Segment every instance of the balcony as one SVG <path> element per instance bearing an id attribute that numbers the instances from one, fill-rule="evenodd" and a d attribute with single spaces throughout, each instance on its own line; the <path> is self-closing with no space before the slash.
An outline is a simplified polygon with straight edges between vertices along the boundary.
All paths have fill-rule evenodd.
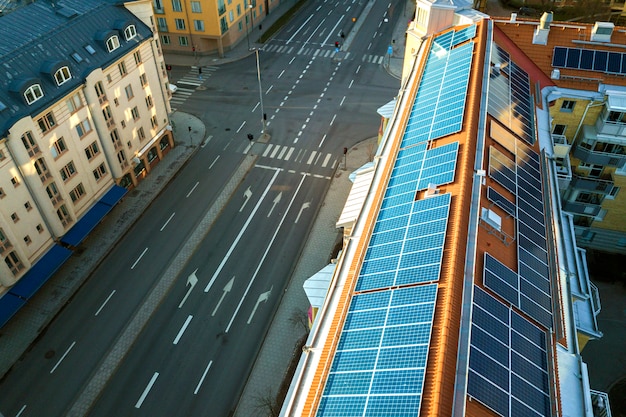
<path id="1" fill-rule="evenodd" d="M 560 190 L 564 190 L 568 188 L 570 183 L 572 179 L 572 171 L 570 162 L 569 157 L 566 156 L 562 158 L 560 157 L 555 157 L 555 163 L 558 185 Z"/>
<path id="2" fill-rule="evenodd" d="M 563 204 L 563 210 L 571 213 L 576 214 L 592 217 L 596 217 L 600 213 L 602 209 L 600 205 L 600 200 L 595 203 L 591 202 L 586 202 L 564 201 Z"/>
<path id="3" fill-rule="evenodd" d="M 607 195 L 610 194 L 614 187 L 614 183 L 613 179 L 611 175 L 606 175 L 599 178 L 593 178 L 581 176 L 574 174 L 571 181 L 570 186 L 572 188 L 594 192 L 603 194 Z"/>
<path id="4" fill-rule="evenodd" d="M 573 151 L 573 156 L 588 164 L 614 167 L 618 168 L 622 168 L 626 162 L 626 155 L 622 154 L 610 153 L 596 151 L 589 149 L 582 144 L 578 144 Z"/>
<path id="5" fill-rule="evenodd" d="M 593 413 L 594 417 L 612 417 L 609 400 L 608 394 L 604 392 L 594 390 L 590 390 L 593 409 Z"/>
<path id="6" fill-rule="evenodd" d="M 559 158 L 563 158 L 568 157 L 571 146 L 568 142 L 567 139 L 564 135 L 560 135 L 552 134 L 551 136 L 554 148 L 554 153 L 555 157 Z"/>
<path id="7" fill-rule="evenodd" d="M 626 124 L 621 122 L 607 120 L 599 117 L 596 122 L 595 126 L 598 134 L 617 136 L 626 136 Z"/>

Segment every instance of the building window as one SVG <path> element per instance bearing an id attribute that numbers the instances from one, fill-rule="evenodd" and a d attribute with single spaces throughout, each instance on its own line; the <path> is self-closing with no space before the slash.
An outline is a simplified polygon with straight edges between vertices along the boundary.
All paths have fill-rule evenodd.
<path id="1" fill-rule="evenodd" d="M 225 13 L 226 9 L 226 7 L 224 1 L 225 0 L 219 0 L 217 1 L 218 5 L 218 13 L 220 16 Z"/>
<path id="2" fill-rule="evenodd" d="M 4 198 L 6 195 L 6 194 L 2 188 L 0 186 L 0 199 Z"/>
<path id="3" fill-rule="evenodd" d="M 15 277 L 16 276 L 17 276 L 24 267 L 21 262 L 15 251 L 11 251 L 5 258 L 5 262 Z"/>
<path id="4" fill-rule="evenodd" d="M 40 151 L 39 147 L 35 141 L 31 131 L 26 131 L 21 137 L 22 142 L 28 153 L 31 157 L 36 155 L 40 153 Z"/>
<path id="5" fill-rule="evenodd" d="M 228 25 L 225 17 L 221 17 L 220 20 L 220 24 L 221 32 L 222 34 L 226 33 L 228 29 Z"/>
<path id="6" fill-rule="evenodd" d="M 137 34 L 136 29 L 134 25 L 130 25 L 126 27 L 124 31 L 124 35 L 127 42 L 128 41 L 135 37 Z"/>
<path id="7" fill-rule="evenodd" d="M 243 28 L 242 22 L 238 22 L 238 29 L 240 32 L 244 29 Z"/>
<path id="8" fill-rule="evenodd" d="M 185 30 L 185 20 L 183 19 L 176 18 L 175 21 L 175 25 L 176 29 L 181 30 Z"/>
<path id="9" fill-rule="evenodd" d="M 44 159 L 40 158 L 35 161 L 34 162 L 34 166 L 38 175 L 40 176 L 40 181 L 45 182 L 48 178 L 52 178 L 51 177 Z"/>
<path id="10" fill-rule="evenodd" d="M 54 116 L 52 112 L 49 112 L 37 120 L 37 122 L 43 134 L 47 132 L 56 125 L 56 122 Z"/>
<path id="11" fill-rule="evenodd" d="M 51 152 L 52 156 L 56 159 L 59 156 L 67 151 L 67 148 L 65 143 L 63 137 L 60 138 L 54 142 L 51 148 Z"/>
<path id="12" fill-rule="evenodd" d="M 158 123 L 157 120 L 156 115 L 153 115 L 151 118 L 151 125 L 153 129 L 158 127 Z"/>
<path id="13" fill-rule="evenodd" d="M 133 56 L 136 64 L 140 64 L 142 61 L 141 54 L 139 50 L 135 52 L 134 52 Z"/>
<path id="14" fill-rule="evenodd" d="M 151 96 L 152 95 L 147 95 L 145 99 L 147 107 L 148 108 L 152 108 L 154 105 L 153 100 Z"/>
<path id="15" fill-rule="evenodd" d="M 561 108 L 561 112 L 572 112 L 575 106 L 576 102 L 572 100 L 564 100 L 562 103 Z"/>
<path id="16" fill-rule="evenodd" d="M 3 252 L 12 247 L 12 245 L 6 236 L 1 227 L 0 230 L 0 252 Z"/>
<path id="17" fill-rule="evenodd" d="M 108 107 L 108 105 L 103 108 L 102 109 L 103 116 L 105 120 L 107 125 L 109 128 L 115 125 L 112 113 L 112 112 L 109 105 Z"/>
<path id="18" fill-rule="evenodd" d="M 144 139 L 146 138 L 145 133 L 143 127 L 141 127 L 137 130 L 137 134 L 140 141 L 146 140 Z"/>
<path id="19" fill-rule="evenodd" d="M 188 46 L 188 38 L 185 36 L 179 36 L 179 45 L 182 46 Z"/>
<path id="20" fill-rule="evenodd" d="M 51 201 L 54 205 L 62 201 L 62 197 L 60 195 L 55 183 L 53 181 L 51 184 L 46 187 L 46 191 Z"/>
<path id="21" fill-rule="evenodd" d="M 157 20 L 158 30 L 161 32 L 168 32 L 167 23 L 167 22 L 166 18 L 162 17 L 158 17 Z M 167 42 L 162 42 L 165 43 Z"/>
<path id="22" fill-rule="evenodd" d="M 234 14 L 232 10 L 230 11 L 229 12 L 229 21 L 231 24 L 234 20 Z"/>
<path id="23" fill-rule="evenodd" d="M 28 200 L 24 205 L 25 209 L 28 211 L 32 210 L 32 206 L 30 202 Z"/>
<path id="24" fill-rule="evenodd" d="M 609 199 L 615 199 L 618 193 L 619 193 L 620 187 L 615 186 L 614 185 L 607 196 L 606 194 L 606 198 Z"/>
<path id="25" fill-rule="evenodd" d="M 163 136 L 159 143 L 159 146 L 162 151 L 166 149 L 169 145 L 168 137 L 167 136 Z"/>
<path id="26" fill-rule="evenodd" d="M 132 91 L 132 87 L 129 83 L 125 88 L 125 92 L 128 100 L 132 99 L 134 96 L 133 89 Z"/>
<path id="27" fill-rule="evenodd" d="M 154 8 L 157 13 L 163 13 L 163 8 L 162 1 L 160 0 L 153 0 L 153 2 Z"/>
<path id="28" fill-rule="evenodd" d="M 125 128 L 126 127 L 126 123 L 125 120 L 122 120 L 120 124 L 121 124 L 122 128 Z"/>
<path id="29" fill-rule="evenodd" d="M 43 233 L 44 229 L 42 225 L 40 224 L 39 223 L 36 227 L 36 229 L 39 233 Z"/>
<path id="30" fill-rule="evenodd" d="M 123 62 L 122 60 L 119 64 L 118 62 L 118 68 L 121 76 L 124 77 L 127 73 L 127 71 L 124 60 Z"/>
<path id="31" fill-rule="evenodd" d="M 200 1 L 191 1 L 191 11 L 194 13 L 200 13 L 202 12 L 201 5 Z"/>
<path id="32" fill-rule="evenodd" d="M 3 151 L 1 149 L 0 151 L 0 161 L 3 161 L 6 157 Z"/>
<path id="33" fill-rule="evenodd" d="M 34 84 L 27 88 L 25 92 L 24 93 L 24 97 L 26 101 L 29 105 L 33 103 L 43 97 L 43 92 L 41 86 L 38 84 Z"/>
<path id="34" fill-rule="evenodd" d="M 32 242 L 30 237 L 28 236 L 30 235 L 26 235 L 24 238 L 24 242 L 28 245 L 30 245 Z"/>
<path id="35" fill-rule="evenodd" d="M 145 73 L 142 73 L 139 78 L 140 78 L 140 82 L 143 88 L 144 87 L 147 85 L 147 77 Z"/>
<path id="36" fill-rule="evenodd" d="M 92 130 L 88 119 L 85 119 L 79 123 L 75 128 L 78 135 L 81 139 Z"/>
<path id="37" fill-rule="evenodd" d="M 131 114 L 134 121 L 138 120 L 140 116 L 138 110 L 138 108 L 136 106 L 131 109 Z"/>
<path id="38" fill-rule="evenodd" d="M 19 221 L 19 216 L 15 212 L 11 214 L 11 218 L 15 224 L 16 223 Z"/>
<path id="39" fill-rule="evenodd" d="M 109 53 L 115 50 L 120 47 L 120 44 L 119 39 L 117 35 L 116 35 L 109 37 L 106 41 L 106 46 Z"/>
<path id="40" fill-rule="evenodd" d="M 63 204 L 57 211 L 57 215 L 63 226 L 67 225 L 71 222 L 71 218 L 67 209 Z"/>
<path id="41" fill-rule="evenodd" d="M 116 107 L 119 106 L 119 101 L 117 97 L 115 98 L 114 99 L 114 103 Z"/>
<path id="42" fill-rule="evenodd" d="M 170 36 L 168 35 L 162 35 L 161 38 L 161 43 L 164 45 L 170 45 L 171 43 Z"/>
<path id="43" fill-rule="evenodd" d="M 202 20 L 194 20 L 194 29 L 197 31 L 201 31 L 202 33 L 205 29 L 204 28 L 204 21 Z"/>
<path id="44" fill-rule="evenodd" d="M 83 197 L 86 193 L 84 187 L 80 182 L 75 188 L 70 191 L 70 196 L 71 200 L 75 203 Z"/>
<path id="45" fill-rule="evenodd" d="M 69 68 L 70 67 L 64 66 L 55 72 L 54 77 L 57 84 L 57 86 L 59 86 L 68 81 L 71 79 L 71 74 Z"/>
<path id="46" fill-rule="evenodd" d="M 107 83 L 109 83 L 109 85 L 112 81 L 112 79 L 111 74 L 107 74 L 106 77 Z"/>
<path id="47" fill-rule="evenodd" d="M 76 174 L 76 170 L 73 161 L 71 161 L 63 167 L 59 172 L 61 177 L 64 182 L 67 182 L 70 178 Z"/>
<path id="48" fill-rule="evenodd" d="M 93 171 L 94 178 L 97 180 L 95 181 L 97 181 L 106 175 L 106 169 L 104 163 L 102 163 L 94 170 Z"/>
<path id="49" fill-rule="evenodd" d="M 85 153 L 87 157 L 88 160 L 90 160 L 94 157 L 99 153 L 99 149 L 97 144 L 98 143 L 94 141 L 86 148 L 85 149 Z"/>
<path id="50" fill-rule="evenodd" d="M 94 86 L 94 88 L 97 94 L 99 101 L 101 104 L 107 101 L 104 88 L 102 82 L 98 81 Z"/>
<path id="51" fill-rule="evenodd" d="M 14 177 L 11 178 L 11 182 L 14 187 L 20 186 L 18 185 L 20 184 L 18 178 L 14 176 Z"/>
<path id="52" fill-rule="evenodd" d="M 120 150 L 117 155 L 118 161 L 120 164 L 125 165 L 123 164 L 127 161 L 126 160 L 125 154 L 123 150 Z"/>
<path id="53" fill-rule="evenodd" d="M 82 102 L 79 93 L 76 93 L 66 100 L 66 104 L 70 113 L 73 113 L 82 107 Z"/>
<path id="54" fill-rule="evenodd" d="M 172 0 L 172 7 L 174 12 L 181 12 L 182 10 L 182 8 L 180 0 Z"/>
<path id="55" fill-rule="evenodd" d="M 236 8 L 237 12 L 237 15 L 238 17 L 241 16 L 241 5 L 239 4 L 238 3 Z"/>

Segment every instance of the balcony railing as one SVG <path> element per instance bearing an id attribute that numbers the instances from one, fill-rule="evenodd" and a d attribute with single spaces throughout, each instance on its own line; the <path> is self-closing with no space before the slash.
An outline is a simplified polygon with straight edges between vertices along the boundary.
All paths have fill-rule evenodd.
<path id="1" fill-rule="evenodd" d="M 581 202 L 575 202 L 565 201 L 563 204 L 563 210 L 571 213 L 578 214 L 586 216 L 595 217 L 600 213 L 601 209 L 601 205 L 588 202 L 585 203 Z"/>
<path id="2" fill-rule="evenodd" d="M 580 144 L 573 149 L 573 156 L 588 164 L 607 166 L 622 168 L 626 162 L 626 155 L 622 154 L 599 152 L 588 149 Z"/>
<path id="3" fill-rule="evenodd" d="M 593 191 L 594 192 L 601 193 L 606 195 L 610 194 L 614 186 L 614 182 L 611 176 L 607 176 L 599 178 L 593 178 L 581 176 L 574 174 L 570 183 L 570 187 L 581 190 Z"/>
<path id="4" fill-rule="evenodd" d="M 612 417 L 609 400 L 608 394 L 604 392 L 594 390 L 590 390 L 593 409 L 593 413 L 594 417 Z"/>
<path id="5" fill-rule="evenodd" d="M 571 146 L 568 142 L 566 137 L 563 135 L 559 135 L 553 134 L 551 135 L 554 147 L 554 152 L 556 157 L 566 157 L 569 153 Z"/>

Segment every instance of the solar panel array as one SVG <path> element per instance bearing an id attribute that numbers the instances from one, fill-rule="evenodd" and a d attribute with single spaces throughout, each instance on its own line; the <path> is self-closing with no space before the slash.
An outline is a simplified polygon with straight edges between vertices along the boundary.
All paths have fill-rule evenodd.
<path id="1" fill-rule="evenodd" d="M 527 143 L 532 145 L 535 141 L 534 126 L 534 116 L 530 92 L 530 80 L 528 74 L 520 67 L 511 60 L 509 54 L 495 43 L 492 49 L 491 62 L 492 68 L 489 85 L 488 98 L 488 112 Z"/>
<path id="2" fill-rule="evenodd" d="M 517 197 L 515 206 L 507 199 L 492 189 L 488 189 L 488 197 L 499 205 L 516 218 L 519 282 L 511 287 L 511 278 L 506 275 L 499 275 L 500 267 L 493 267 L 493 263 L 485 262 L 484 281 L 486 286 L 536 320 L 547 328 L 552 328 L 553 324 L 550 278 L 546 236 L 546 228 L 540 169 L 539 156 L 536 152 L 520 142 L 516 148 L 516 161 L 512 160 L 494 147 L 490 147 L 489 176 Z M 514 290 L 515 294 L 510 293 Z"/>
<path id="3" fill-rule="evenodd" d="M 552 66 L 558 68 L 563 68 L 594 71 L 613 74 L 626 75 L 626 53 L 614 52 L 603 50 L 595 50 L 579 48 L 555 47 L 553 53 Z"/>
<path id="4" fill-rule="evenodd" d="M 335 359 L 329 374 L 322 399 L 318 408 L 318 415 L 338 416 L 416 416 L 419 412 L 437 290 L 437 284 L 431 284 L 406 288 L 365 293 L 353 296 L 346 321 L 346 327 L 341 335 L 335 355 Z"/>
<path id="5" fill-rule="evenodd" d="M 470 70 L 474 45 L 471 41 L 455 47 L 454 39 L 457 32 L 451 31 L 436 37 L 433 42 L 406 128 L 403 143 L 404 148 L 409 146 L 457 132 L 461 130 Z M 464 33 L 461 38 L 468 36 Z"/>
<path id="6" fill-rule="evenodd" d="M 505 197 L 500 193 L 491 187 L 488 187 L 487 194 L 488 199 L 504 210 L 508 215 L 515 217 L 516 211 L 515 204 Z"/>
<path id="7" fill-rule="evenodd" d="M 468 380 L 468 395 L 504 417 L 533 416 L 552 416 L 548 367 L 548 340 L 545 332 L 511 309 L 505 306 L 479 287 L 474 286 Z"/>
<path id="8" fill-rule="evenodd" d="M 458 142 L 434 147 L 432 140 L 461 130 L 473 48 L 473 42 L 467 40 L 475 35 L 476 28 L 469 27 L 457 32 L 451 31 L 437 37 L 433 42 L 400 147 L 367 249 L 331 368 L 316 416 L 414 416 L 419 414 L 429 344 L 451 200 L 451 194 L 438 194 L 416 201 L 416 194 L 432 185 L 436 186 L 453 182 L 459 146 Z"/>

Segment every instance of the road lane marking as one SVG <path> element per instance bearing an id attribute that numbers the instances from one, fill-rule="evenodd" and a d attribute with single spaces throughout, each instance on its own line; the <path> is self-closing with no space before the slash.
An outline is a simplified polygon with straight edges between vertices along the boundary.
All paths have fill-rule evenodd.
<path id="1" fill-rule="evenodd" d="M 160 230 L 161 231 L 163 231 L 167 225 L 171 220 L 174 217 L 175 213 L 174 211 L 163 225 Z"/>
<path id="2" fill-rule="evenodd" d="M 76 341 L 74 341 L 61 357 L 52 369 L 51 368 L 50 374 L 52 374 L 56 369 L 69 353 L 76 343 Z"/>
<path id="3" fill-rule="evenodd" d="M 134 268 L 142 258 L 144 256 L 148 249 L 148 247 L 146 247 L 137 259 L 133 264 L 131 267 L 131 270 L 134 269 Z"/>
<path id="4" fill-rule="evenodd" d="M 195 183 L 195 184 L 186 196 L 187 199 L 193 192 L 199 184 L 199 181 Z"/>
<path id="5" fill-rule="evenodd" d="M 330 123 L 331 127 L 332 126 L 336 118 L 336 114 L 335 114 L 332 119 Z"/>
<path id="6" fill-rule="evenodd" d="M 284 74 L 285 70 L 282 70 L 278 77 L 276 78 L 280 79 L 283 74 Z"/>
<path id="7" fill-rule="evenodd" d="M 97 316 L 108 302 L 114 294 L 116 291 L 117 290 L 112 290 L 112 291 L 99 308 L 94 315 Z"/>
<path id="8" fill-rule="evenodd" d="M 324 142 L 326 138 L 327 135 L 325 133 L 324 135 L 318 146 L 318 148 L 320 148 Z"/>
<path id="9" fill-rule="evenodd" d="M 259 107 L 260 103 L 261 102 L 257 102 L 255 106 L 254 107 L 251 112 L 254 113 L 255 110 Z"/>
<path id="10" fill-rule="evenodd" d="M 268 244 L 262 257 L 259 262 L 255 271 L 251 278 L 245 291 L 239 302 L 238 306 L 233 314 L 229 323 L 225 330 L 227 334 L 229 330 L 243 303 L 243 302 L 247 295 L 270 250 L 276 237 L 281 229 L 282 225 L 284 222 L 302 186 L 304 181 L 307 177 L 307 175 L 302 175 L 302 178 L 291 199 L 272 237 Z M 277 172 L 273 178 L 275 178 L 278 171 Z"/>
<path id="11" fill-rule="evenodd" d="M 324 40 L 320 46 L 322 46 L 323 48 L 324 45 L 333 34 L 338 25 L 340 24 L 345 15 L 344 13 L 339 19 L 335 25 L 330 31 L 328 35 L 325 40 Z"/>
<path id="12" fill-rule="evenodd" d="M 173 342 L 174 345 L 178 344 L 178 343 L 193 317 L 192 315 L 189 315 L 186 320 L 185 322 L 179 331 L 176 337 Z"/>
<path id="13" fill-rule="evenodd" d="M 16 415 L 15 417 L 19 417 L 25 409 L 26 409 L 27 405 L 23 405 L 23 406 L 20 410 Z"/>
<path id="14" fill-rule="evenodd" d="M 351 88 L 353 84 L 354 80 L 351 80 L 351 81 L 348 88 Z"/>
<path id="15" fill-rule="evenodd" d="M 181 308 L 194 288 L 198 281 L 198 279 L 196 275 L 196 273 L 198 269 L 196 269 L 193 273 L 189 275 L 187 279 L 186 286 L 189 286 L 189 288 L 179 305 L 178 308 Z"/>
<path id="16" fill-rule="evenodd" d="M 234 282 L 235 276 L 233 276 L 229 282 L 225 285 L 223 289 L 223 293 L 221 297 L 213 311 L 211 315 L 212 317 L 215 316 L 215 315 L 226 296 L 232 289 Z"/>
<path id="17" fill-rule="evenodd" d="M 239 128 L 237 129 L 236 133 L 239 133 L 242 129 L 246 123 L 246 121 L 243 121 Z"/>
<path id="18" fill-rule="evenodd" d="M 286 41 L 287 46 L 299 32 L 304 28 L 305 28 L 308 22 L 313 16 L 313 14 L 311 14 L 311 15 L 290 38 Z"/>
<path id="19" fill-rule="evenodd" d="M 295 60 L 295 56 L 289 61 L 289 65 L 290 64 Z"/>
<path id="20" fill-rule="evenodd" d="M 135 405 L 135 408 L 140 408 L 147 395 L 154 384 L 160 373 L 156 372 L 155 372 L 148 384 L 144 390 L 144 391 Z"/>
<path id="21" fill-rule="evenodd" d="M 209 169 L 209 170 L 212 169 L 212 168 L 217 161 L 220 157 L 220 155 L 217 155 L 213 162 L 210 164 Z"/>
<path id="22" fill-rule="evenodd" d="M 194 391 L 194 395 L 196 395 L 198 393 L 201 386 L 212 364 L 212 359 L 208 364 L 201 377 Z"/>
<path id="23" fill-rule="evenodd" d="M 201 146 L 203 148 L 209 143 L 213 136 L 211 135 L 209 135 L 203 142 Z"/>
<path id="24" fill-rule="evenodd" d="M 272 89 L 273 87 L 273 85 L 272 85 L 267 89 L 265 94 L 267 95 Z"/>
<path id="25" fill-rule="evenodd" d="M 340 103 L 340 106 L 342 106 L 346 98 L 346 96 L 343 96 L 343 97 Z"/>

